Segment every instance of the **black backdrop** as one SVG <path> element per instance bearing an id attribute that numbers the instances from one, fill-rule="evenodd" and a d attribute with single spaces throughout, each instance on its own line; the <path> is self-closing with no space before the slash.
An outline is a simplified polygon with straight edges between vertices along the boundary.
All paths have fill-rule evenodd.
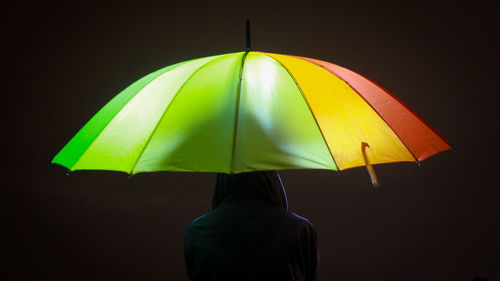
<path id="1" fill-rule="evenodd" d="M 2 87 L 4 157 L 2 173 L 2 254 L 8 258 L 3 280 L 187 280 L 183 266 L 182 235 L 187 223 L 208 210 L 215 175 L 207 173 L 161 173 L 141 174 L 129 181 L 124 174 L 109 172 L 78 172 L 66 177 L 64 168 L 48 164 L 52 158 L 89 118 L 122 89 L 144 75 L 167 65 L 193 58 L 244 50 L 244 19 L 251 18 L 253 49 L 319 58 L 350 68 L 377 81 L 405 102 L 455 145 L 457 152 L 444 152 L 425 161 L 421 167 L 406 163 L 375 166 L 382 185 L 380 189 L 371 188 L 368 175 L 363 168 L 348 170 L 339 176 L 329 171 L 300 170 L 280 172 L 288 193 L 291 210 L 310 219 L 319 232 L 321 260 L 321 280 L 472 280 L 476 275 L 497 281 L 500 277 L 500 219 L 496 132 L 498 128 L 497 108 L 498 82 L 493 77 L 498 71 L 496 15 L 492 6 L 482 1 L 426 2 L 290 1 L 281 3 L 260 1 L 155 2 L 137 1 L 132 3 L 40 2 L 10 4 L 2 7 L 2 52 L 4 72 Z"/>

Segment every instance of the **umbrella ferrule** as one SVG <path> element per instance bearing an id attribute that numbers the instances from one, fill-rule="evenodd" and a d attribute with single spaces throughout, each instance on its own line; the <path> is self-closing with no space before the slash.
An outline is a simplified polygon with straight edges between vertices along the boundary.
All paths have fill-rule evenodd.
<path id="1" fill-rule="evenodd" d="M 249 52 L 251 47 L 251 43 L 250 30 L 250 22 L 248 18 L 246 21 L 246 52 Z"/>

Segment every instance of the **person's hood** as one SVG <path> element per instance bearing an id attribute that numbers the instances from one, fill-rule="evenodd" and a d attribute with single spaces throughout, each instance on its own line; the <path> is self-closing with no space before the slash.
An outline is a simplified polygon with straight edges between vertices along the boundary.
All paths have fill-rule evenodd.
<path id="1" fill-rule="evenodd" d="M 212 209 L 217 208 L 220 204 L 225 203 L 248 204 L 246 203 L 255 204 L 274 205 L 286 210 L 288 207 L 287 197 L 281 180 L 277 171 L 260 171 L 258 172 L 252 172 L 237 174 L 228 174 L 218 173 L 217 175 L 213 198 L 212 199 Z"/>

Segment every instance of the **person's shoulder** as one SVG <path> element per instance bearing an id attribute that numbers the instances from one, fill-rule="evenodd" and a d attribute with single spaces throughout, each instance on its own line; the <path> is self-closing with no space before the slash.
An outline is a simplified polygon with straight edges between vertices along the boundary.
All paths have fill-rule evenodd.
<path id="1" fill-rule="evenodd" d="M 313 226 L 311 222 L 308 219 L 301 216 L 290 211 L 285 211 L 288 218 L 298 225 L 303 227 L 312 228 Z"/>
<path id="2" fill-rule="evenodd" d="M 193 220 L 187 227 L 185 231 L 185 235 L 200 227 L 201 226 L 206 225 L 207 221 L 209 221 L 211 216 L 211 212 L 208 213 L 203 215 Z"/>

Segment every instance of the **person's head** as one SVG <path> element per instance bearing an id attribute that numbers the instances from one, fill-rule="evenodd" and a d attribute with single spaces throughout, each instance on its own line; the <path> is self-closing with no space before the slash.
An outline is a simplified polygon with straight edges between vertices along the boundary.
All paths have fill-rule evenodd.
<path id="1" fill-rule="evenodd" d="M 221 204 L 225 202 L 253 202 L 262 204 L 271 204 L 284 209 L 288 209 L 288 204 L 285 191 L 279 175 L 277 171 L 259 171 L 257 172 L 251 172 L 236 174 L 228 174 L 218 173 L 217 175 L 213 198 L 212 199 L 212 209 L 216 208 Z"/>

